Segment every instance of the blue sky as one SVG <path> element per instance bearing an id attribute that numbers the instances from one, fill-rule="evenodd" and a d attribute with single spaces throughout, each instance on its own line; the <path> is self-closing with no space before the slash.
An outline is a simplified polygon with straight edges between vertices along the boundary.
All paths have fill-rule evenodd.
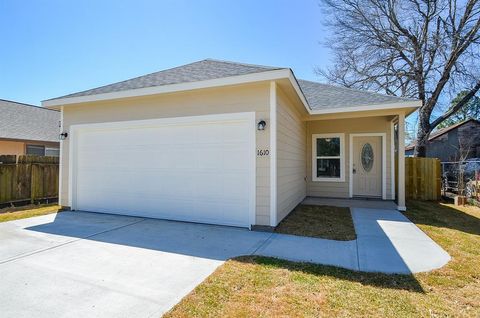
<path id="1" fill-rule="evenodd" d="M 163 0 L 152 1 L 96 0 L 68 1 L 56 0 L 32 1 L 0 0 L 0 98 L 39 105 L 41 100 L 99 86 L 206 58 L 213 58 L 258 64 L 291 67 L 299 78 L 320 80 L 313 70 L 315 66 L 326 66 L 331 63 L 329 51 L 321 45 L 328 34 L 322 23 L 324 19 L 317 0 L 290 1 L 286 0 L 199 1 Z"/>

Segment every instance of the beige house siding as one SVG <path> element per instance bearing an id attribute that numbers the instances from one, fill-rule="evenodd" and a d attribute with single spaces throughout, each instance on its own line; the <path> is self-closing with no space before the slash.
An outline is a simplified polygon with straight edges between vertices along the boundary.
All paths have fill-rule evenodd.
<path id="1" fill-rule="evenodd" d="M 279 222 L 291 212 L 297 204 L 301 202 L 306 196 L 306 183 L 305 179 L 306 173 L 306 122 L 302 121 L 302 116 L 291 100 L 279 88 L 277 91 L 277 223 Z"/>
<path id="2" fill-rule="evenodd" d="M 307 195 L 310 196 L 341 198 L 349 198 L 349 192 L 350 168 L 349 163 L 350 155 L 349 151 L 350 145 L 350 134 L 361 133 L 386 133 L 386 198 L 391 200 L 391 194 L 392 190 L 391 185 L 391 127 L 389 117 L 383 116 L 381 117 L 370 117 L 346 119 L 329 120 L 309 121 L 307 123 Z M 326 182 L 312 181 L 312 134 L 323 134 L 326 133 L 345 133 L 345 182 Z"/>
<path id="3" fill-rule="evenodd" d="M 0 140 L 0 155 L 24 155 L 25 153 L 25 143 L 23 142 L 9 141 Z"/>
<path id="4" fill-rule="evenodd" d="M 190 116 L 214 114 L 246 112 L 255 112 L 257 120 L 263 119 L 269 121 L 269 82 L 253 84 L 198 90 L 138 98 L 134 98 L 73 105 L 69 105 L 63 108 L 63 129 L 68 132 L 71 125 L 80 124 L 136 120 L 160 118 Z M 256 225 L 270 225 L 270 166 L 268 157 L 257 157 L 256 162 Z M 68 195 L 69 173 L 69 137 L 63 142 L 62 153 L 62 171 L 61 204 L 67 206 L 69 201 Z M 270 133 L 267 125 L 266 131 L 256 131 L 256 149 L 269 149 L 269 139 Z"/>
<path id="5" fill-rule="evenodd" d="M 17 155 L 17 156 L 26 154 L 26 145 L 37 145 L 44 146 L 47 148 L 59 148 L 59 143 L 52 142 L 32 141 L 28 141 L 20 140 L 22 141 L 6 140 L 0 140 L 0 155 Z"/>

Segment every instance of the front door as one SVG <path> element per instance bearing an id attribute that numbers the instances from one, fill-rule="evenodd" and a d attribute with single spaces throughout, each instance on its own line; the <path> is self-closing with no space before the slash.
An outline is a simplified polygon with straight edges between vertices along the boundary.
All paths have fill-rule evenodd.
<path id="1" fill-rule="evenodd" d="M 352 175 L 353 181 L 353 196 L 374 197 L 382 197 L 382 140 L 380 136 L 357 136 L 353 138 L 353 153 L 351 154 L 353 157 Z"/>

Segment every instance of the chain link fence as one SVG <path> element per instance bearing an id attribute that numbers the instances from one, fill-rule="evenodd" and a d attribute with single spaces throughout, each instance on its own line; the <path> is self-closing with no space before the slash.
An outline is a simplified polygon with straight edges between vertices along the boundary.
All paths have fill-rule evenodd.
<path id="1" fill-rule="evenodd" d="M 455 195 L 465 196 L 470 199 L 480 202 L 480 158 L 472 158 L 464 161 L 446 162 L 441 162 L 442 174 L 442 195 L 447 196 L 452 194 Z"/>

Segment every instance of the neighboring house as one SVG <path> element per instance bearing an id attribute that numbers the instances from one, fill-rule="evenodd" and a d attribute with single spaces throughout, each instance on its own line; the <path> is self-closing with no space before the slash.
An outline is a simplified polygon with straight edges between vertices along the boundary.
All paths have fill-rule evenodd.
<path id="1" fill-rule="evenodd" d="M 45 101 L 42 106 L 62 111 L 63 124 L 62 131 L 69 136 L 62 141 L 60 189 L 60 203 L 73 209 L 246 227 L 257 226 L 275 226 L 307 196 L 344 198 L 365 197 L 398 201 L 398 209 L 405 210 L 404 161 L 404 130 L 399 128 L 398 181 L 394 177 L 394 125 L 404 126 L 405 117 L 420 106 L 420 102 L 297 79 L 290 68 L 267 67 L 208 59 L 105 86 Z"/>
<path id="2" fill-rule="evenodd" d="M 53 110 L 17 102 L 0 99 L 0 155 L 23 155 L 28 154 L 46 156 L 59 156 L 59 132 L 60 112 Z"/>
<path id="3" fill-rule="evenodd" d="M 470 119 L 448 127 L 440 129 L 430 134 L 430 136 L 426 146 L 426 157 L 437 158 L 444 162 L 453 161 L 457 161 L 462 157 L 466 157 L 463 159 L 476 158 L 480 157 L 480 121 L 474 119 Z M 406 156 L 413 156 L 414 150 L 414 144 L 406 146 L 405 150 Z"/>

